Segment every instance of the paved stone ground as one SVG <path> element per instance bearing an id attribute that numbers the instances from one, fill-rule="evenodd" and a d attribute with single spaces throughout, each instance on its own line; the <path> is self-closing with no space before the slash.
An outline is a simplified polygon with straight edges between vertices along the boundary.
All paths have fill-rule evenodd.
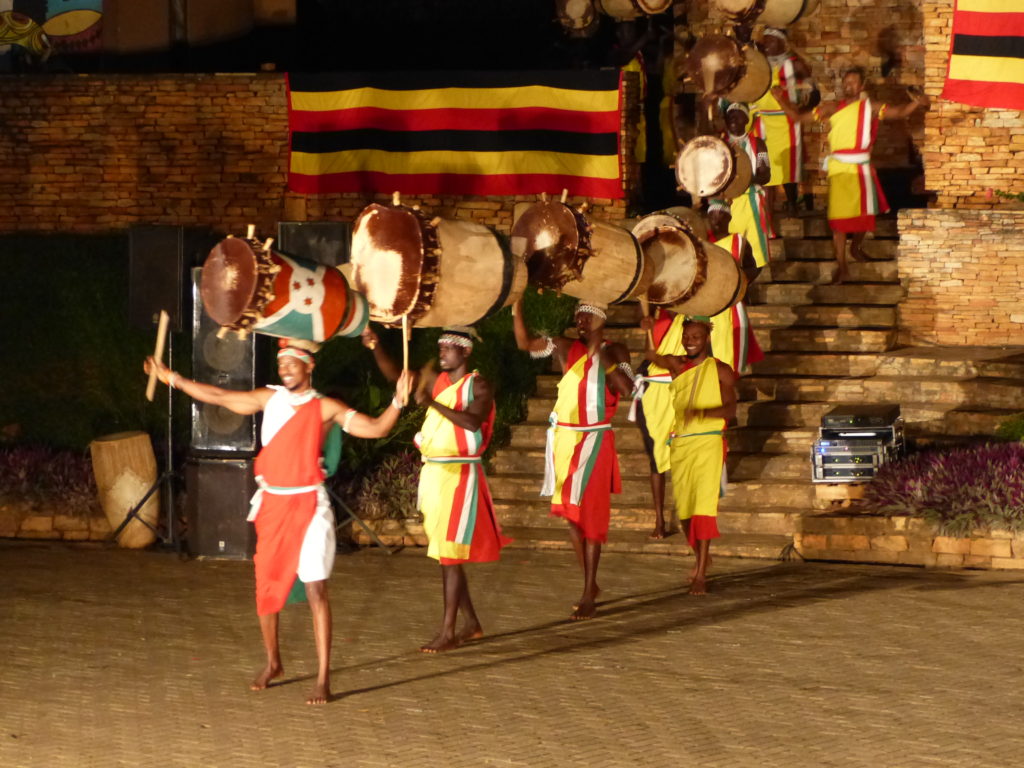
<path id="1" fill-rule="evenodd" d="M 334 703 L 316 710 L 302 704 L 315 665 L 307 608 L 290 606 L 281 618 L 287 681 L 262 693 L 251 693 L 246 684 L 262 661 L 253 607 L 250 565 L 236 562 L 180 562 L 175 555 L 0 541 L 0 766 L 16 767 L 201 766 L 930 766 L 1023 766 L 1024 578 L 1015 574 L 732 560 L 715 562 L 714 595 L 692 599 L 679 588 L 686 560 L 662 556 L 608 555 L 601 566 L 605 602 L 599 619 L 577 625 L 564 621 L 580 584 L 569 553 L 511 551 L 501 563 L 475 567 L 469 577 L 489 637 L 452 653 L 430 658 L 414 651 L 440 619 L 437 567 L 418 552 L 339 556 L 333 586 L 335 617 Z"/>

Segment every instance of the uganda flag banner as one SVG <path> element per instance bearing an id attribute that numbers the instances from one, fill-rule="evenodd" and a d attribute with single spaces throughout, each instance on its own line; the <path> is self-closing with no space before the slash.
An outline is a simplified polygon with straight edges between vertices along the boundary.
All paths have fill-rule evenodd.
<path id="1" fill-rule="evenodd" d="M 568 191 L 573 195 L 613 199 L 623 197 L 619 155 L 621 73 L 617 70 L 583 71 L 290 74 L 288 78 L 290 149 L 289 189 L 302 195 L 340 192 L 481 195 L 513 195 Z"/>
<path id="2" fill-rule="evenodd" d="M 954 12 L 950 58 L 947 77 L 942 96 L 952 101 L 982 107 L 1024 110 L 1024 0 L 957 0 Z"/>

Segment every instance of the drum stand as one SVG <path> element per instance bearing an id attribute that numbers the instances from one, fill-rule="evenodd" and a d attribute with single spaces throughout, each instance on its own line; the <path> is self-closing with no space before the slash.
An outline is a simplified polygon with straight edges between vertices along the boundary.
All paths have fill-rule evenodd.
<path id="1" fill-rule="evenodd" d="M 173 469 L 173 437 L 172 388 L 167 386 L 167 410 L 165 467 L 163 471 L 143 496 L 129 512 L 107 540 L 114 542 L 127 525 L 134 519 L 144 525 L 152 531 L 161 545 L 170 545 L 177 553 L 182 554 L 182 541 L 176 530 L 176 518 L 173 480 L 180 478 L 180 473 Z M 166 511 L 166 533 L 161 533 L 158 528 L 139 516 L 140 511 L 152 495 L 160 489 L 162 485 L 167 485 L 164 500 Z M 167 338 L 168 361 L 173 361 L 173 333 L 168 333 Z"/>
<path id="2" fill-rule="evenodd" d="M 336 523 L 336 530 L 346 523 L 351 522 L 358 524 L 365 532 L 375 544 L 384 550 L 389 555 L 393 554 L 393 550 L 383 543 L 383 542 L 371 528 L 353 512 L 337 493 L 325 484 L 325 487 L 336 505 L 343 513 L 346 518 Z"/>

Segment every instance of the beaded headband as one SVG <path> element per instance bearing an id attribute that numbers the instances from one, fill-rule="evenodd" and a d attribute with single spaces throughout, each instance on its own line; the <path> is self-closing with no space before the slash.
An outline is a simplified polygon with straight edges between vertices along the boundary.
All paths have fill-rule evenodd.
<path id="1" fill-rule="evenodd" d="M 707 212 L 709 214 L 716 210 L 720 210 L 728 212 L 731 212 L 731 208 L 728 202 L 721 199 L 717 198 L 711 200 L 708 205 Z"/>
<path id="2" fill-rule="evenodd" d="M 607 320 L 607 315 L 604 308 L 592 303 L 581 302 L 577 307 L 574 314 L 586 313 L 595 315 L 603 320 Z"/>
<path id="3" fill-rule="evenodd" d="M 784 30 L 773 27 L 766 27 L 763 31 L 763 35 L 771 35 L 779 38 L 785 41 L 788 41 L 788 36 Z"/>

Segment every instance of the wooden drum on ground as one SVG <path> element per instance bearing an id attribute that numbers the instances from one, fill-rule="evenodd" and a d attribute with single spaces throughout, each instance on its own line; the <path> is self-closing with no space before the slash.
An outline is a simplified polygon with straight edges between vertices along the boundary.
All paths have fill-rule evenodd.
<path id="1" fill-rule="evenodd" d="M 98 438 L 90 443 L 90 452 L 100 503 L 111 529 L 115 530 L 157 480 L 157 467 L 149 434 L 135 431 L 112 434 Z M 118 545 L 128 548 L 143 548 L 153 543 L 156 537 L 153 531 L 137 519 L 133 519 L 118 536 Z M 160 493 L 156 490 L 138 512 L 138 517 L 154 527 L 157 523 L 160 509 Z"/>
<path id="2" fill-rule="evenodd" d="M 607 304 L 621 303 L 645 293 L 653 276 L 653 265 L 647 262 L 637 241 L 629 231 L 608 223 L 585 218 L 584 214 L 560 202 L 542 201 L 533 205 L 522 214 L 513 226 L 511 244 L 512 252 L 527 263 L 530 283 L 540 288 L 552 290 L 582 299 Z"/>
<path id="3" fill-rule="evenodd" d="M 742 271 L 730 252 L 709 242 L 700 243 L 707 258 L 706 278 L 701 286 L 688 297 L 668 307 L 673 311 L 692 316 L 714 316 L 741 301 L 745 293 L 747 281 Z"/>
<path id="4" fill-rule="evenodd" d="M 745 61 L 745 70 L 743 75 L 734 87 L 723 96 L 730 102 L 749 103 L 758 101 L 770 89 L 772 78 L 771 66 L 766 56 L 755 45 L 745 45 L 742 50 Z"/>
<path id="5" fill-rule="evenodd" d="M 287 256 L 264 247 L 259 241 L 228 237 L 212 249 L 203 266 L 200 289 L 204 307 L 211 318 L 223 327 L 242 332 L 255 331 L 266 335 L 322 342 L 335 336 L 351 337 L 360 335 L 369 320 L 366 298 L 352 289 L 339 269 Z"/>
<path id="6" fill-rule="evenodd" d="M 418 210 L 403 205 L 391 206 L 372 204 L 361 212 L 354 225 L 351 257 L 354 284 L 368 299 L 371 319 L 386 324 L 398 324 L 406 314 L 415 327 L 433 327 L 474 324 L 516 301 L 523 293 L 526 283 L 526 269 L 521 259 L 514 257 L 494 232 L 481 224 L 461 220 L 429 219 Z"/>

